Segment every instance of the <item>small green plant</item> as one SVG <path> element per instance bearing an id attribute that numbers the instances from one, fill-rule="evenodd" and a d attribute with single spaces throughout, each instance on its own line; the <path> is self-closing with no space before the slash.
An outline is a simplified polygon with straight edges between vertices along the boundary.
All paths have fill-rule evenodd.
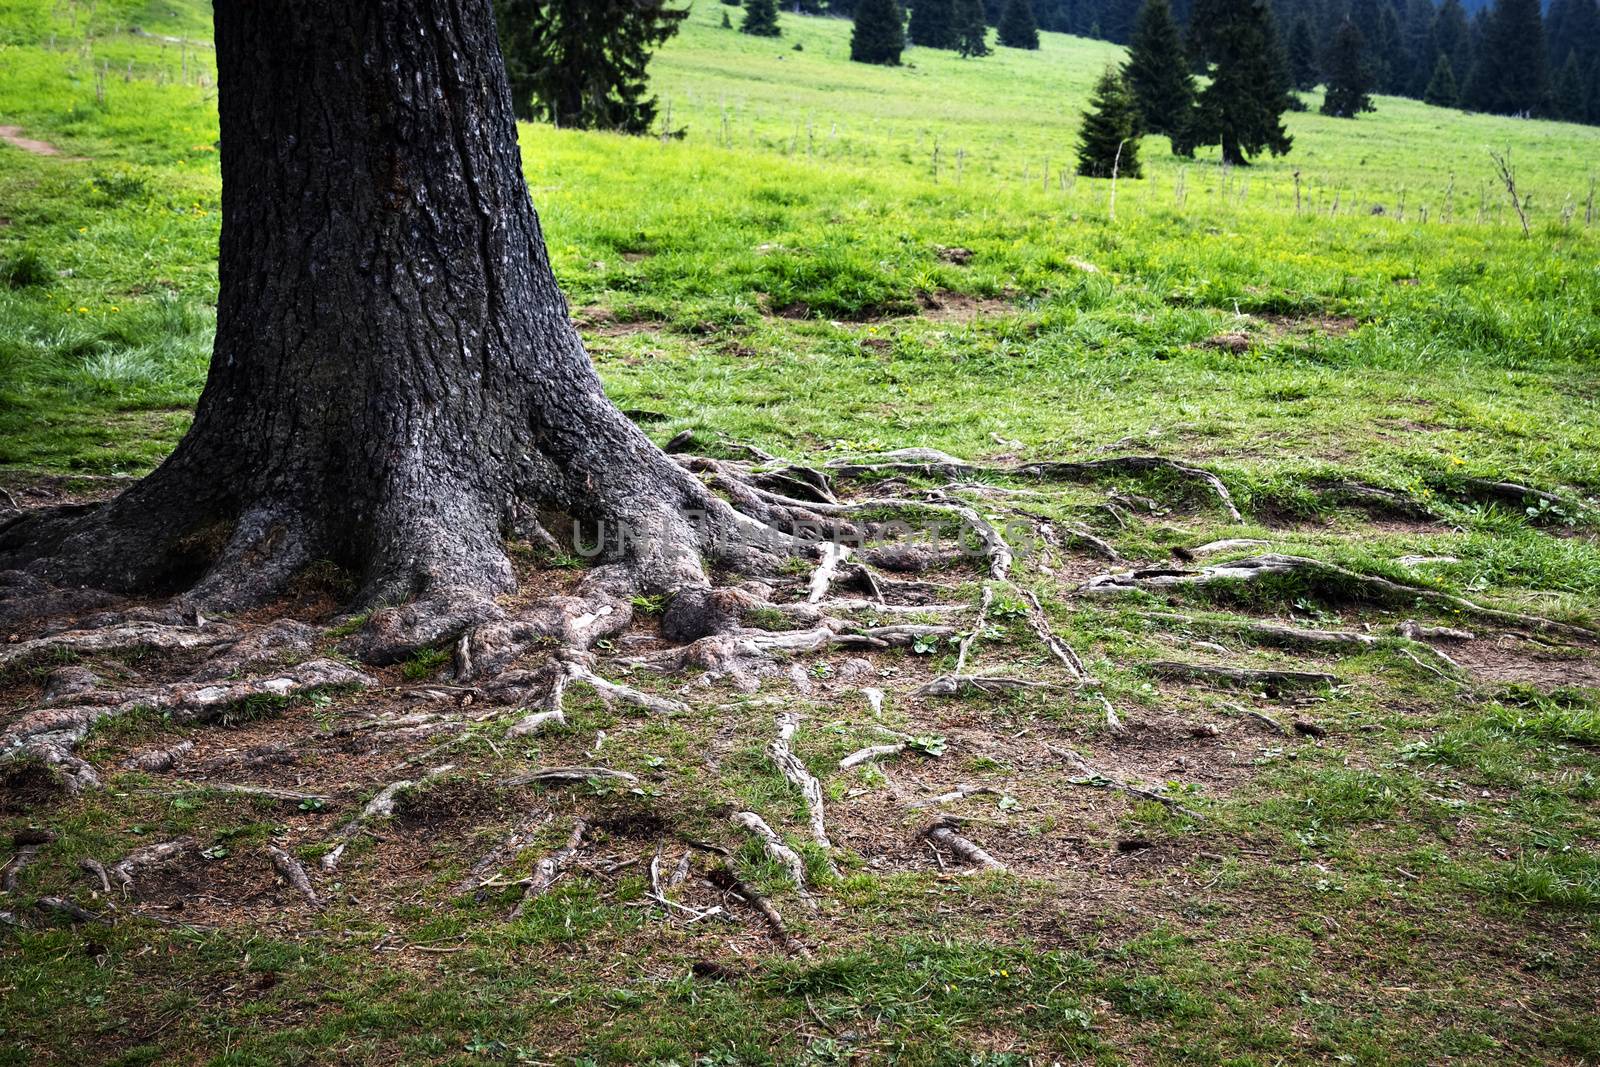
<path id="1" fill-rule="evenodd" d="M 632 597 L 630 601 L 633 607 L 644 614 L 659 615 L 665 608 L 669 599 L 666 595 L 658 594 L 640 594 Z"/>
<path id="2" fill-rule="evenodd" d="M 450 658 L 450 651 L 441 647 L 432 647 L 419 650 L 402 665 L 402 674 L 405 679 L 412 681 L 419 681 L 431 676 L 446 664 Z"/>

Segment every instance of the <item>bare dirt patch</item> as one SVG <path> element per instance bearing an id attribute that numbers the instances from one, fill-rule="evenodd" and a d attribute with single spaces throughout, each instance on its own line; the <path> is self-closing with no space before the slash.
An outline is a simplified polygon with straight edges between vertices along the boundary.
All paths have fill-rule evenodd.
<path id="1" fill-rule="evenodd" d="M 1016 309 L 1014 302 L 1006 297 L 977 297 L 942 289 L 932 294 L 925 294 L 919 297 L 920 317 L 937 322 L 970 322 L 980 318 L 997 317 L 1013 313 Z"/>
<path id="2" fill-rule="evenodd" d="M 38 156 L 57 157 L 70 161 L 84 161 L 86 157 L 73 157 L 65 156 L 60 148 L 47 142 L 26 137 L 20 127 L 9 125 L 0 125 L 0 140 L 20 150 Z"/>
<path id="3" fill-rule="evenodd" d="M 1476 679 L 1485 682 L 1515 683 L 1528 685 L 1543 691 L 1566 687 L 1600 688 L 1600 660 L 1575 649 L 1559 649 L 1524 640 L 1509 633 L 1481 636 L 1478 640 L 1458 644 L 1449 649 L 1449 655 Z"/>

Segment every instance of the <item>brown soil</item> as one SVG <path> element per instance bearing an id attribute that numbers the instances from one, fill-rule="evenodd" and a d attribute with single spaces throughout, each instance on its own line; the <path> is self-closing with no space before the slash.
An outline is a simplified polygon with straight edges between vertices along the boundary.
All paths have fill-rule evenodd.
<path id="1" fill-rule="evenodd" d="M 81 161 L 86 157 L 66 157 L 58 147 L 47 142 L 25 137 L 20 127 L 9 125 L 0 125 L 0 140 L 20 150 L 38 156 L 59 157 L 72 161 Z"/>

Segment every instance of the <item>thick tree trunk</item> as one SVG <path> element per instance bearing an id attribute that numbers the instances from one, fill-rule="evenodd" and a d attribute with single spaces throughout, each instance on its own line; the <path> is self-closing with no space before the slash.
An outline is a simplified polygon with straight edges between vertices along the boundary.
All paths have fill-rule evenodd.
<path id="1" fill-rule="evenodd" d="M 492 597 L 513 588 L 502 532 L 521 515 L 543 508 L 652 534 L 627 553 L 631 583 L 660 588 L 703 582 L 699 559 L 706 535 L 680 516 L 684 509 L 710 511 L 713 528 L 739 519 L 658 449 L 608 401 L 566 313 L 523 177 L 510 100 L 488 0 L 381 0 L 355 4 L 297 0 L 216 0 L 215 23 L 219 77 L 223 200 L 218 327 L 210 374 L 190 433 L 163 466 L 116 501 L 91 513 L 25 521 L 0 534 L 0 567 L 31 559 L 46 577 L 128 591 L 188 588 L 196 602 L 226 608 L 264 599 L 307 562 L 329 558 L 360 573 L 362 602 L 406 600 L 455 589 Z"/>

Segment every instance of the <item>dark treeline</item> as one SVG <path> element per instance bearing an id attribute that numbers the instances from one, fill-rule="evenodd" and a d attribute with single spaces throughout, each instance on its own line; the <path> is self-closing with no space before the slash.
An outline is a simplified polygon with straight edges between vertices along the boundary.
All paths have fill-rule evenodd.
<path id="1" fill-rule="evenodd" d="M 1354 62 L 1373 93 L 1404 96 L 1468 110 L 1600 124 L 1600 0 L 1534 0 L 1270 0 L 1275 22 L 1287 53 L 1295 88 L 1308 89 L 1328 81 L 1330 67 L 1348 72 Z M 1143 0 L 1030 0 L 1030 13 L 1037 28 L 1129 43 Z M 804 13 L 851 15 L 858 0 L 785 0 L 783 8 Z M 1190 16 L 1198 0 L 1171 0 L 1172 12 L 1188 40 L 1193 40 Z M 1007 12 L 1008 0 L 983 0 L 989 24 L 999 26 Z M 917 0 L 905 5 L 915 21 Z M 1347 21 L 1358 32 L 1340 34 Z M 1359 35 L 1359 57 L 1351 47 Z"/>

